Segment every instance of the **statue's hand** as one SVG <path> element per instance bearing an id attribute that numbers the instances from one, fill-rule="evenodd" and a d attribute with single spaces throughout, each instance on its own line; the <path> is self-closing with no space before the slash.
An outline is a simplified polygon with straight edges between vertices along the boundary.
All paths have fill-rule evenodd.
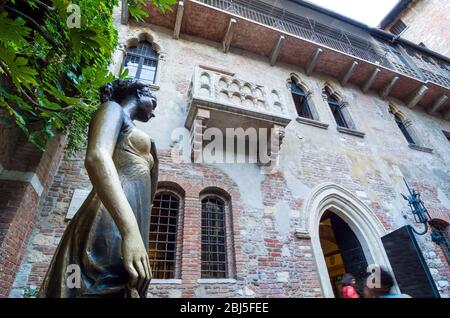
<path id="1" fill-rule="evenodd" d="M 129 280 L 128 284 L 130 289 L 136 289 L 142 297 L 145 297 L 145 293 L 151 280 L 151 271 L 147 252 L 142 239 L 139 234 L 136 235 L 132 234 L 124 237 L 122 243 L 122 254 L 125 268 L 129 275 Z"/>

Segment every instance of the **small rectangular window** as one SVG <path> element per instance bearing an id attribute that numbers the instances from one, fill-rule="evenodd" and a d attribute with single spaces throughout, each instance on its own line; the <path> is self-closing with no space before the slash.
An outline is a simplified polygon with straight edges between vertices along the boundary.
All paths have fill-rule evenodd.
<path id="1" fill-rule="evenodd" d="M 407 27 L 407 26 L 403 21 L 399 19 L 390 29 L 391 33 L 398 35 L 402 33 Z"/>

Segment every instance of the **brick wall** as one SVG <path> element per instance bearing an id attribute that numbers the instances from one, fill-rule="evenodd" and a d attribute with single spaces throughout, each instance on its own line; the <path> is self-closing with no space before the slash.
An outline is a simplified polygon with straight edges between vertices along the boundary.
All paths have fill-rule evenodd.
<path id="1" fill-rule="evenodd" d="M 426 47 L 445 56 L 450 56 L 450 40 L 448 36 L 450 29 L 450 4 L 448 1 L 432 0 L 418 0 L 420 1 L 415 1 L 405 10 L 401 13 L 399 17 L 408 27 L 408 29 L 402 33 L 402 37 L 418 44 L 422 42 L 426 45 Z M 388 30 L 392 25 L 391 23 L 386 29 Z"/>
<path id="2" fill-rule="evenodd" d="M 27 241 L 36 223 L 38 212 L 38 206 L 41 195 L 45 196 L 48 186 L 57 170 L 63 151 L 65 138 L 57 137 L 49 142 L 47 152 L 43 153 L 27 142 L 24 135 L 18 129 L 0 122 L 0 138 L 4 151 L 0 157 L 1 168 L 0 175 L 0 298 L 8 295 L 25 253 Z M 34 179 L 30 180 L 33 175 Z"/>

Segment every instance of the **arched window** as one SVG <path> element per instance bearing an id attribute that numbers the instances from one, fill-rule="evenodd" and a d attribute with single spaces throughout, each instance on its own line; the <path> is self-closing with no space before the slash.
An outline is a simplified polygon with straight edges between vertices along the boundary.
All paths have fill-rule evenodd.
<path id="1" fill-rule="evenodd" d="M 432 232 L 431 236 L 433 241 L 440 246 L 445 256 L 448 263 L 450 264 L 450 227 L 448 223 L 442 220 L 437 219 L 435 219 L 431 221 L 430 222 Z"/>
<path id="2" fill-rule="evenodd" d="M 394 117 L 394 119 L 397 125 L 407 141 L 411 145 L 417 145 L 417 141 L 415 139 L 415 135 L 412 133 L 411 128 L 411 122 L 407 120 L 405 115 L 397 108 L 397 106 L 390 102 L 389 107 L 389 111 Z"/>
<path id="3" fill-rule="evenodd" d="M 180 210 L 180 199 L 174 193 L 164 191 L 157 193 L 153 202 L 153 206 L 151 215 L 150 226 L 149 247 L 148 254 L 152 270 L 153 278 L 160 279 L 168 279 L 175 278 L 176 274 L 177 244 L 178 221 Z"/>
<path id="4" fill-rule="evenodd" d="M 335 97 L 330 94 L 326 88 L 324 91 L 326 95 L 327 101 L 328 104 L 331 110 L 336 122 L 339 127 L 349 128 L 349 125 L 346 119 L 342 109 L 342 103 L 338 101 Z"/>
<path id="5" fill-rule="evenodd" d="M 416 143 L 411 135 L 408 131 L 401 117 L 397 114 L 393 114 L 395 119 L 395 121 L 402 133 L 408 142 L 408 143 L 412 144 L 416 144 Z"/>
<path id="6" fill-rule="evenodd" d="M 310 119 L 314 119 L 308 100 L 307 95 L 301 87 L 296 83 L 294 79 L 291 79 L 291 92 L 298 116 L 301 117 Z"/>
<path id="7" fill-rule="evenodd" d="M 159 58 L 159 54 L 153 48 L 151 44 L 145 41 L 141 41 L 143 42 L 139 42 L 137 46 L 130 47 L 127 52 L 124 61 L 124 68 L 128 68 L 128 75 L 131 77 L 147 83 L 154 84 L 156 79 L 156 75 L 158 64 Z"/>
<path id="8" fill-rule="evenodd" d="M 227 259 L 226 216 L 226 210 L 225 202 L 217 196 L 208 196 L 201 200 L 202 206 L 201 228 L 202 232 L 201 243 L 201 278 L 227 278 L 228 274 Z"/>

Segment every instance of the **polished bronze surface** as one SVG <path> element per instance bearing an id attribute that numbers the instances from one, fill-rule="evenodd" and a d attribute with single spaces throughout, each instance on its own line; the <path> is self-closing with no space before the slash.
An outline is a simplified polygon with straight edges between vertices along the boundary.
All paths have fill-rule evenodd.
<path id="1" fill-rule="evenodd" d="M 138 82 L 118 80 L 102 88 L 102 104 L 96 112 L 90 123 L 85 164 L 93 189 L 66 229 L 51 263 L 40 290 L 40 297 L 124 297 L 145 298 L 151 276 L 151 272 L 147 252 L 151 206 L 156 190 L 158 175 L 158 161 L 155 145 L 148 136 L 134 125 L 133 120 L 147 122 L 153 115 L 153 111 L 156 106 L 156 98 L 144 84 Z"/>

